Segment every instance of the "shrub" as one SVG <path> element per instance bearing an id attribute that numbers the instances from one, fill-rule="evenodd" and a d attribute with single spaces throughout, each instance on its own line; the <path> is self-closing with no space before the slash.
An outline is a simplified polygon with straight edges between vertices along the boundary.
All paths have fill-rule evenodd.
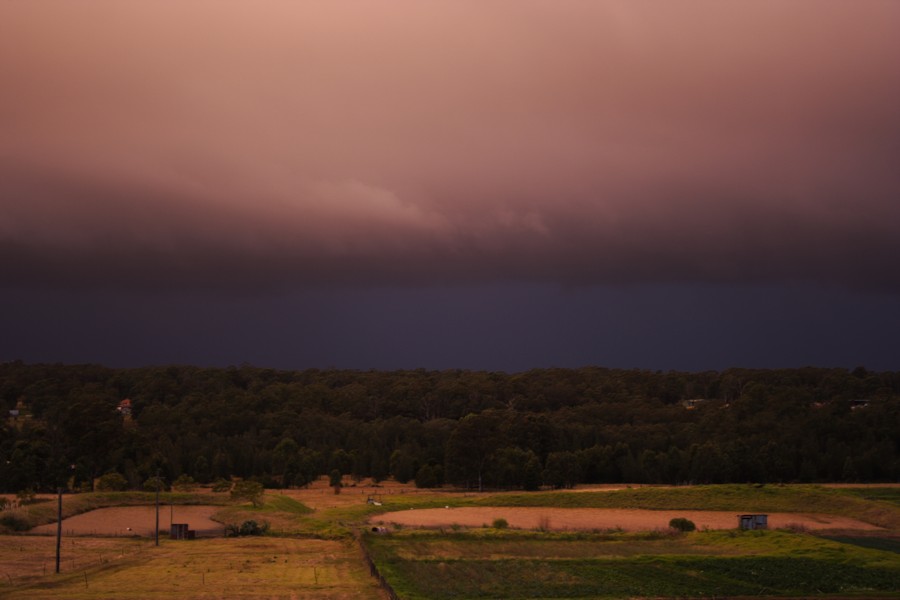
<path id="1" fill-rule="evenodd" d="M 165 478 L 153 476 L 144 481 L 141 488 L 145 491 L 150 491 L 152 492 L 158 489 L 161 491 L 168 491 L 169 488 L 164 479 Z"/>
<path id="2" fill-rule="evenodd" d="M 19 532 L 20 531 L 26 531 L 31 529 L 31 524 L 22 517 L 15 514 L 7 514 L 0 517 L 0 525 L 10 530 Z"/>
<path id="3" fill-rule="evenodd" d="M 221 493 L 230 491 L 233 485 L 231 481 L 222 478 L 218 478 L 213 484 L 212 487 L 212 491 L 217 493 Z"/>
<path id="4" fill-rule="evenodd" d="M 671 528 L 683 532 L 688 532 L 696 530 L 696 526 L 691 520 L 681 517 L 670 519 L 669 526 Z"/>
<path id="5" fill-rule="evenodd" d="M 504 518 L 495 518 L 491 526 L 496 529 L 505 529 L 509 527 L 508 521 Z"/>
<path id="6" fill-rule="evenodd" d="M 126 489 L 128 485 L 128 483 L 124 476 L 117 472 L 108 472 L 99 478 L 96 483 L 96 489 L 99 491 L 122 491 Z"/>
<path id="7" fill-rule="evenodd" d="M 235 524 L 230 524 L 226 526 L 226 536 L 230 537 L 247 536 L 255 536 L 264 535 L 269 529 L 269 522 L 258 523 L 254 520 L 249 520 L 244 522 L 239 526 Z"/>
<path id="8" fill-rule="evenodd" d="M 187 492 L 192 491 L 196 488 L 196 483 L 192 476 L 185 474 L 181 474 L 173 483 L 173 488 L 179 491 Z"/>
<path id="9" fill-rule="evenodd" d="M 23 505 L 33 503 L 35 499 L 35 492 L 29 488 L 19 491 L 16 495 L 20 505 Z"/>

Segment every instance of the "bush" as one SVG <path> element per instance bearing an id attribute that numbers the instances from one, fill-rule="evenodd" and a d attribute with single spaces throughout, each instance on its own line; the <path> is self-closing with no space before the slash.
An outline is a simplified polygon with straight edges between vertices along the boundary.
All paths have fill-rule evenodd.
<path id="1" fill-rule="evenodd" d="M 35 499 L 35 492 L 29 488 L 20 491 L 16 494 L 19 504 L 22 505 L 33 503 Z"/>
<path id="2" fill-rule="evenodd" d="M 147 479 L 142 485 L 142 490 L 152 492 L 158 489 L 161 491 L 168 491 L 169 488 L 165 481 L 162 477 L 157 478 L 156 476 Z"/>
<path id="3" fill-rule="evenodd" d="M 508 521 L 504 518 L 497 518 L 492 522 L 492 527 L 496 529 L 505 529 L 509 527 Z"/>
<path id="4" fill-rule="evenodd" d="M 0 525 L 10 530 L 18 532 L 31 529 L 31 524 L 19 515 L 11 514 L 0 516 Z"/>
<path id="5" fill-rule="evenodd" d="M 196 488 L 196 483 L 192 476 L 185 474 L 181 474 L 173 483 L 173 488 L 179 491 L 187 492 L 192 491 Z"/>
<path id="6" fill-rule="evenodd" d="M 117 472 L 110 472 L 103 475 L 97 480 L 96 487 L 97 491 L 122 491 L 126 489 L 128 485 L 128 483 L 124 476 L 123 476 Z"/>
<path id="7" fill-rule="evenodd" d="M 269 524 L 267 521 L 260 524 L 253 520 L 249 520 L 244 522 L 239 526 L 235 524 L 230 524 L 225 527 L 227 537 L 250 536 L 256 536 L 263 535 L 269 530 Z"/>
<path id="8" fill-rule="evenodd" d="M 221 493 L 230 491 L 233 485 L 231 481 L 222 478 L 218 478 L 213 484 L 212 487 L 212 491 L 216 493 Z"/>
<path id="9" fill-rule="evenodd" d="M 683 532 L 688 532 L 696 530 L 696 526 L 691 520 L 681 517 L 670 519 L 669 526 L 671 528 Z"/>

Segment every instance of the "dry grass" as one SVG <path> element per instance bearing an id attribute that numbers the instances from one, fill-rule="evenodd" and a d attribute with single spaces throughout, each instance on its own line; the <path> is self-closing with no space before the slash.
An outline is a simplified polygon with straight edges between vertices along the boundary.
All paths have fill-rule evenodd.
<path id="1" fill-rule="evenodd" d="M 53 538 L 14 537 L 3 540 L 23 544 L 17 554 L 29 556 L 19 566 L 33 574 L 27 578 L 21 575 L 0 587 L 2 598 L 14 599 L 173 598 L 185 599 L 268 598 L 376 599 L 384 597 L 359 557 L 358 548 L 351 542 L 299 539 L 271 538 L 209 539 L 183 542 L 163 540 L 158 548 L 149 541 L 119 540 L 77 540 L 75 545 L 83 544 L 79 557 L 66 555 L 61 575 L 44 575 L 36 557 L 52 556 Z M 15 553 L 5 543 L 0 559 L 7 569 L 16 565 L 8 558 Z M 110 559 L 104 562 L 85 560 L 97 556 L 104 549 L 110 553 Z M 113 549 L 128 543 L 127 551 L 113 557 Z M 51 552 L 39 547 L 40 543 L 47 545 Z"/>
<path id="2" fill-rule="evenodd" d="M 11 584 L 33 583 L 55 573 L 55 537 L 41 536 L 3 536 L 0 540 L 0 590 L 9 589 Z M 61 549 L 61 572 L 68 572 L 117 563 L 141 553 L 147 544 L 133 538 L 91 538 L 87 537 L 71 538 L 63 538 Z"/>
<path id="3" fill-rule="evenodd" d="M 418 597 L 437 598 L 451 588 L 470 598 L 477 581 L 497 584 L 495 597 L 510 597 L 508 567 L 521 575 L 520 597 L 533 597 L 534 573 L 542 569 L 554 577 L 606 581 L 624 565 L 633 568 L 636 578 L 646 578 L 648 556 L 667 574 L 658 576 L 661 587 L 651 595 L 664 596 L 671 577 L 693 573 L 697 559 L 728 567 L 730 557 L 763 567 L 781 566 L 781 548 L 789 538 L 791 550 L 802 551 L 828 563 L 844 560 L 847 545 L 827 544 L 815 536 L 770 532 L 760 536 L 713 531 L 667 538 L 668 530 L 643 534 L 601 534 L 555 533 L 556 529 L 577 529 L 562 517 L 590 508 L 588 529 L 614 529 L 623 523 L 599 523 L 597 508 L 647 508 L 675 510 L 683 517 L 691 510 L 728 510 L 732 522 L 737 507 L 790 513 L 788 524 L 799 530 L 799 510 L 859 518 L 886 527 L 900 522 L 900 511 L 889 502 L 873 502 L 842 491 L 817 488 L 725 486 L 692 489 L 590 490 L 598 493 L 475 494 L 449 490 L 420 490 L 396 483 L 347 485 L 338 496 L 322 479 L 306 490 L 268 491 L 264 507 L 231 504 L 224 495 L 202 494 L 170 497 L 177 504 L 219 504 L 213 518 L 221 522 L 268 521 L 275 537 L 212 539 L 178 542 L 163 537 L 158 549 L 150 539 L 64 537 L 62 574 L 53 574 L 55 539 L 50 537 L 12 535 L 0 537 L 0 597 L 14 599 L 191 598 L 384 598 L 349 535 L 353 528 L 386 519 L 388 511 L 413 516 L 441 506 L 438 512 L 455 513 L 447 534 L 407 531 L 400 535 L 371 538 L 376 546 L 384 545 L 398 562 L 380 565 L 391 582 L 424 581 L 437 587 Z M 66 496 L 63 509 L 68 517 L 100 506 L 146 504 L 153 501 L 137 494 Z M 477 526 L 502 517 L 515 527 L 525 526 L 543 531 L 477 529 L 457 532 L 454 526 L 469 509 L 486 512 L 476 518 Z M 55 503 L 45 502 L 24 508 L 31 523 L 51 522 L 55 516 Z M 891 554 L 867 555 L 875 550 L 851 550 L 862 563 L 897 569 Z M 549 587 L 540 592 L 549 597 L 586 597 L 582 590 Z M 866 580 L 883 576 L 880 570 L 859 566 Z M 513 516 L 523 508 L 530 514 L 528 523 L 515 524 Z M 160 523 L 165 529 L 170 514 L 163 508 Z M 370 495 L 383 503 L 379 506 L 365 504 Z M 813 525 L 809 529 L 825 524 L 821 515 Z M 688 588 L 672 588 L 675 595 Z"/>

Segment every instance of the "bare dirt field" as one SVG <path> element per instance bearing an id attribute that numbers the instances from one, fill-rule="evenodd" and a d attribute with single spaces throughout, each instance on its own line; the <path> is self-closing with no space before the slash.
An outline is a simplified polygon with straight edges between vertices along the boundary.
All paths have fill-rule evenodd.
<path id="1" fill-rule="evenodd" d="M 148 537 L 154 535 L 155 513 L 155 506 L 133 506 L 104 508 L 83 513 L 63 520 L 62 526 L 64 535 L 138 536 Z M 190 529 L 195 530 L 198 537 L 212 537 L 224 535 L 224 525 L 211 519 L 220 506 L 160 506 L 159 523 L 161 530 L 168 531 L 171 523 L 187 523 Z M 30 533 L 43 534 L 56 534 L 56 523 L 36 527 Z"/>
<path id="2" fill-rule="evenodd" d="M 525 529 L 578 530 L 599 530 L 620 529 L 626 531 L 648 531 L 667 528 L 671 518 L 683 517 L 692 520 L 699 529 L 735 529 L 738 525 L 738 513 L 722 511 L 664 511 L 629 509 L 580 509 L 513 507 L 464 507 L 444 509 L 420 509 L 385 513 L 372 518 L 370 522 L 388 525 L 393 523 L 415 527 L 447 527 L 455 525 L 474 527 L 489 525 L 497 518 L 505 519 L 511 527 Z M 800 526 L 810 530 L 831 529 L 874 531 L 882 528 L 855 519 L 830 515 L 799 513 L 769 513 L 768 518 L 769 528 L 783 528 L 791 526 Z"/>

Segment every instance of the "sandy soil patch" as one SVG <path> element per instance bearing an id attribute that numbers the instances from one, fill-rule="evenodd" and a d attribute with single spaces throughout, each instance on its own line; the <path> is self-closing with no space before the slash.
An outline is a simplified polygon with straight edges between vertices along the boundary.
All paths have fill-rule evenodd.
<path id="1" fill-rule="evenodd" d="M 83 513 L 63 520 L 63 535 L 73 535 L 153 536 L 155 520 L 155 506 L 132 506 L 104 508 Z M 211 537 L 224 535 L 224 525 L 212 520 L 212 515 L 221 507 L 211 506 L 160 506 L 159 523 L 161 532 L 168 532 L 172 523 L 188 523 L 190 528 L 195 530 L 198 537 Z M 41 534 L 56 534 L 56 523 L 36 527 L 30 532 Z"/>
<path id="2" fill-rule="evenodd" d="M 738 513 L 723 511 L 664 511 L 629 509 L 576 509 L 528 507 L 463 507 L 439 509 L 420 509 L 392 512 L 372 517 L 371 522 L 388 524 L 395 523 L 407 526 L 434 527 L 447 527 L 455 524 L 463 526 L 474 527 L 491 524 L 495 518 L 504 518 L 514 528 L 529 529 L 548 528 L 554 530 L 595 530 L 620 529 L 626 531 L 644 531 L 667 528 L 671 518 L 682 517 L 692 520 L 699 529 L 735 529 L 738 525 Z M 879 530 L 879 527 L 851 518 L 820 514 L 804 513 L 770 513 L 768 517 L 769 528 L 781 528 L 793 525 L 800 525 L 809 529 Z"/>

